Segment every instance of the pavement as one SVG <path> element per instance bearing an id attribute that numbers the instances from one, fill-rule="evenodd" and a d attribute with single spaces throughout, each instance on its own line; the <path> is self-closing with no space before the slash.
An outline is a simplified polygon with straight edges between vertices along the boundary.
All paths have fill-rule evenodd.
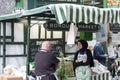
<path id="1" fill-rule="evenodd" d="M 78 80 L 74 77 L 70 77 L 72 78 L 68 78 L 68 80 Z"/>

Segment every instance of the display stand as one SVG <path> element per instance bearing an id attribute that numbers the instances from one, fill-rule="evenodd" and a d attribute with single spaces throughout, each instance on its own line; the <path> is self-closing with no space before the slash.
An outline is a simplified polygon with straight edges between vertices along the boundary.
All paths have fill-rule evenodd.
<path id="1" fill-rule="evenodd" d="M 98 74 L 94 74 L 91 76 L 91 80 L 111 80 L 110 76 L 110 72 L 109 71 L 107 72 Z"/>

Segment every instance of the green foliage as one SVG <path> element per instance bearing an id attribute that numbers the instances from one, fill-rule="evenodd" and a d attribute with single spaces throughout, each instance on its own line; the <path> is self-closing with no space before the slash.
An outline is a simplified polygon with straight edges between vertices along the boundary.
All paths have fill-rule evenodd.
<path id="1" fill-rule="evenodd" d="M 57 69 L 56 73 L 59 79 L 62 80 L 68 80 L 66 75 L 65 72 L 65 63 L 64 56 L 62 52 L 60 52 L 61 62 L 60 60 L 60 65 L 59 69 Z"/>

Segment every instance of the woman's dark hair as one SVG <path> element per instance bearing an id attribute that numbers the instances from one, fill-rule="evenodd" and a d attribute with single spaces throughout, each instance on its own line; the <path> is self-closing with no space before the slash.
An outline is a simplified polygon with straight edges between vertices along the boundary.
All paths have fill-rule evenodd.
<path id="1" fill-rule="evenodd" d="M 82 45 L 83 47 L 83 48 L 87 49 L 88 45 L 87 41 L 83 40 L 78 40 L 77 43 L 77 45 L 79 41 Z"/>

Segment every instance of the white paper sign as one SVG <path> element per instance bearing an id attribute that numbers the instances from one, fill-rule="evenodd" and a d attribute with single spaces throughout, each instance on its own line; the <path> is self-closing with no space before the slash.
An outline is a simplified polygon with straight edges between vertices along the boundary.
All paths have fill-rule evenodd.
<path id="1" fill-rule="evenodd" d="M 114 54 L 113 46 L 111 45 L 107 48 L 108 50 L 109 59 L 110 58 L 115 57 L 115 52 Z"/>

